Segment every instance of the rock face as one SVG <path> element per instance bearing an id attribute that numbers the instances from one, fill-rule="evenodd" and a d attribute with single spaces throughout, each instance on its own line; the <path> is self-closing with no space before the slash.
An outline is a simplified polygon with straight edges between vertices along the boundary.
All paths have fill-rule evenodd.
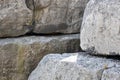
<path id="1" fill-rule="evenodd" d="M 70 52 L 76 52 L 80 50 L 79 45 L 79 34 L 73 34 L 73 35 L 55 36 L 39 37 L 41 36 L 36 37 L 34 36 L 18 38 L 5 39 L 1 39 L 0 42 L 0 80 L 27 80 L 27 78 L 29 74 L 36 66 L 40 60 L 45 54 L 52 53 L 56 53 L 61 52 L 59 53 Z"/>
<path id="2" fill-rule="evenodd" d="M 23 35 L 27 33 L 31 30 L 31 29 L 32 28 L 25 25 L 30 25 L 31 19 L 32 19 L 32 15 L 31 11 L 27 8 L 25 4 L 25 0 L 0 0 L 0 37 L 11 37 L 16 36 Z"/>
<path id="3" fill-rule="evenodd" d="M 30 32 L 35 33 L 45 34 L 66 33 L 79 33 L 79 31 L 81 24 L 84 11 L 86 5 L 89 0 L 53 0 L 1 0 L 0 3 L 0 37 L 11 37 L 23 35 Z"/>
<path id="4" fill-rule="evenodd" d="M 33 32 L 36 33 L 50 34 L 57 33 L 79 33 L 79 30 L 81 26 L 83 14 L 87 3 L 90 0 L 47 0 L 43 1 L 45 0 L 40 0 L 38 1 L 40 2 L 36 2 L 39 0 L 33 0 L 35 1 L 35 6 L 38 7 L 40 6 L 40 3 L 42 5 L 40 9 L 37 8 L 35 13 L 35 20 L 36 24 Z"/>
<path id="5" fill-rule="evenodd" d="M 120 11 L 120 1 L 118 0 L 90 0 L 90 2 L 89 2 L 85 11 L 84 17 L 82 25 L 81 36 L 80 35 L 81 39 L 81 48 L 86 51 L 89 51 L 95 54 L 110 55 L 120 55 L 120 46 L 119 48 L 120 44 L 120 15 L 119 17 Z"/>
<path id="6" fill-rule="evenodd" d="M 29 79 L 27 80 L 119 80 L 120 77 L 119 68 L 116 67 L 120 67 L 120 62 L 109 59 L 94 57 L 89 55 L 85 53 L 75 53 L 73 54 L 61 54 L 63 55 L 57 54 L 50 54 L 44 57 L 40 63 L 38 64 L 37 68 L 33 71 L 29 77 Z M 112 69 L 115 68 L 116 70 Z M 113 74 L 115 75 L 112 75 Z"/>
<path id="7" fill-rule="evenodd" d="M 112 67 L 114 68 L 111 68 L 107 70 L 106 69 L 103 73 L 102 80 L 119 80 L 120 78 L 120 67 L 116 68 L 117 67 Z"/>

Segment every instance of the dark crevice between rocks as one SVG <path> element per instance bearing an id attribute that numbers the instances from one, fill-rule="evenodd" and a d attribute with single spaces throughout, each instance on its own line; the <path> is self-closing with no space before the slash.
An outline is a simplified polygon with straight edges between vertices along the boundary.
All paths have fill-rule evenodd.
<path id="1" fill-rule="evenodd" d="M 90 54 L 93 56 L 97 56 L 103 58 L 109 59 L 120 60 L 120 55 L 98 55 Z"/>
<path id="2" fill-rule="evenodd" d="M 83 50 L 81 51 L 85 52 L 90 55 L 96 57 L 103 58 L 116 60 L 120 60 L 120 55 L 106 55 L 98 54 L 94 54 L 94 52 L 83 51 Z"/>
<path id="3" fill-rule="evenodd" d="M 42 36 L 46 37 L 50 37 L 55 36 L 53 37 L 58 36 L 64 36 L 69 35 L 80 34 L 78 33 L 71 33 L 67 34 L 61 33 L 55 33 L 47 34 L 35 33 L 31 30 L 27 33 L 22 35 L 17 36 L 13 36 L 1 37 L 0 38 L 1 39 L 12 38 L 10 39 L 14 38 L 27 37 L 34 36 L 38 37 L 37 36 L 41 37 L 39 36 L 43 37 Z M 81 47 L 80 49 L 82 50 Z"/>
<path id="4" fill-rule="evenodd" d="M 34 36 L 44 36 L 48 37 L 53 36 L 63 36 L 68 35 L 81 34 L 79 32 L 73 33 L 63 33 L 59 32 L 47 33 L 35 33 L 34 31 L 34 27 L 36 26 L 32 25 L 23 25 L 26 29 L 27 27 L 28 32 L 22 35 L 16 36 L 10 36 L 0 37 L 0 39 L 13 38 L 25 37 Z"/>
<path id="5" fill-rule="evenodd" d="M 28 33 L 22 36 L 57 36 L 68 35 L 72 35 L 70 34 L 57 33 L 46 34 L 38 33 L 37 33 L 32 32 Z"/>
<path id="6" fill-rule="evenodd" d="M 110 51 L 109 55 L 105 54 L 104 55 L 100 54 L 97 53 L 99 52 L 96 52 L 94 47 L 90 47 L 92 48 L 89 48 L 85 51 L 81 49 L 83 51 L 81 52 L 86 52 L 88 54 L 92 56 L 103 58 L 116 60 L 120 60 L 120 56 L 119 53 L 111 52 Z"/>

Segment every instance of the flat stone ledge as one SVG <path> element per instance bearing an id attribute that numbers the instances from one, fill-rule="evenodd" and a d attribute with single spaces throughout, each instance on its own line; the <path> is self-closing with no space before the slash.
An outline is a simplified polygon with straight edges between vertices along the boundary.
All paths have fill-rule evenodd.
<path id="1" fill-rule="evenodd" d="M 120 65 L 120 61 L 118 60 L 109 59 L 97 57 L 95 57 L 85 53 L 86 52 L 79 52 L 81 53 L 77 53 L 69 54 L 65 53 L 61 55 L 62 54 L 50 54 L 44 57 L 40 62 L 37 67 L 31 74 L 32 75 L 30 75 L 28 80 L 114 80 L 118 80 L 118 77 L 120 77 L 120 72 L 116 72 L 114 71 L 119 71 L 120 69 L 119 70 Z M 112 79 L 109 78 L 111 78 L 110 74 L 114 74 L 116 77 L 113 76 Z"/>
<path id="2" fill-rule="evenodd" d="M 68 35 L 50 36 L 34 36 L 24 37 L 14 38 L 0 39 L 0 80 L 27 80 L 29 75 L 37 65 L 41 59 L 42 59 L 44 55 L 51 53 L 56 53 L 73 52 L 78 52 L 80 50 L 79 45 L 80 40 L 79 39 L 79 34 L 74 34 L 72 35 Z"/>

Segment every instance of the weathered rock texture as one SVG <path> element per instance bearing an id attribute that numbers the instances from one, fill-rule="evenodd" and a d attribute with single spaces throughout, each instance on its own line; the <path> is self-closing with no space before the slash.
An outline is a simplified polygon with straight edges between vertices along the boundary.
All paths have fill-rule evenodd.
<path id="1" fill-rule="evenodd" d="M 72 54 L 61 54 L 63 55 L 57 54 L 50 54 L 44 57 L 37 67 L 31 74 L 32 75 L 30 75 L 28 80 L 119 80 L 120 76 L 119 69 L 118 67 L 120 67 L 120 62 L 118 61 L 116 61 L 109 59 L 95 57 L 88 55 L 85 54 L 87 53 L 76 53 Z M 115 70 L 113 69 L 114 67 L 115 69 Z"/>
<path id="2" fill-rule="evenodd" d="M 94 54 L 111 55 L 120 55 L 120 15 L 119 17 L 120 13 L 120 1 L 118 0 L 90 0 L 90 2 L 89 2 L 85 11 L 84 17 L 82 25 L 81 36 L 80 35 L 81 39 L 81 47 L 83 50 L 93 52 Z"/>
<path id="3" fill-rule="evenodd" d="M 36 37 L 34 36 L 19 38 L 5 39 L 1 39 L 0 42 L 0 80 L 27 80 L 27 78 L 29 74 L 36 66 L 42 57 L 47 54 L 52 53 L 56 53 L 61 52 L 59 53 L 68 52 L 75 52 L 79 51 L 79 34 L 75 34 L 73 35 L 55 36 L 39 37 L 41 36 Z"/>
<path id="4" fill-rule="evenodd" d="M 32 14 L 30 10 L 26 7 L 25 0 L 0 0 L 0 37 L 11 37 L 16 36 L 23 35 L 27 33 L 31 30 L 31 29 L 32 28 L 25 25 L 30 25 L 31 20 L 32 18 Z"/>
<path id="5" fill-rule="evenodd" d="M 120 78 L 120 67 L 117 68 L 115 67 L 108 69 L 104 71 L 102 76 L 102 80 L 119 80 Z"/>
<path id="6" fill-rule="evenodd" d="M 78 33 L 81 26 L 82 19 L 84 11 L 85 8 L 87 3 L 90 0 L 34 0 L 35 8 L 33 12 L 34 14 L 34 19 L 32 20 L 35 20 L 35 27 L 33 32 L 36 33 L 41 33 L 48 34 L 53 33 L 51 34 L 56 33 Z M 27 8 L 31 9 L 33 8 L 32 4 L 27 6 L 29 7 Z"/>
<path id="7" fill-rule="evenodd" d="M 1 0 L 0 3 L 0 37 L 11 37 L 23 35 L 30 32 L 35 33 L 43 33 L 47 34 L 60 33 L 79 33 L 79 31 L 81 24 L 84 11 L 86 5 L 88 1 L 89 0 Z"/>

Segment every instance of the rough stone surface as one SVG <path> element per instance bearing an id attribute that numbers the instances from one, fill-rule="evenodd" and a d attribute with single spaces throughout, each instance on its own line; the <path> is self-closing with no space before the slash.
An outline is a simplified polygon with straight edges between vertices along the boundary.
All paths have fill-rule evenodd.
<path id="1" fill-rule="evenodd" d="M 11 37 L 16 36 L 23 35 L 30 31 L 31 27 L 26 26 L 26 25 L 30 25 L 30 24 L 32 17 L 32 12 L 26 7 L 25 0 L 0 0 L 0 37 Z"/>
<path id="2" fill-rule="evenodd" d="M 37 65 L 40 60 L 45 54 L 54 53 L 74 52 L 80 51 L 79 50 L 79 34 L 73 34 L 73 35 L 49 36 L 45 37 L 41 36 L 36 36 L 38 37 L 33 36 L 17 38 L 13 38 L 9 39 L 10 38 L 4 39 L 0 39 L 0 80 L 27 80 L 29 74 Z"/>
<path id="3" fill-rule="evenodd" d="M 11 37 L 23 35 L 30 32 L 35 33 L 47 34 L 63 33 L 79 33 L 79 28 L 80 30 L 83 15 L 84 11 L 86 5 L 89 0 L 29 0 L 28 1 L 24 0 L 1 0 L 0 3 L 0 37 Z M 35 2 L 33 3 L 32 1 L 33 1 Z"/>
<path id="4" fill-rule="evenodd" d="M 79 30 L 81 26 L 82 20 L 83 15 L 84 11 L 86 5 L 89 0 L 1 0 L 0 3 L 0 37 L 13 37 L 17 36 L 24 35 L 27 33 L 47 34 L 64 33 L 79 33 Z"/>
<path id="5" fill-rule="evenodd" d="M 45 1 L 39 0 L 39 3 L 38 1 L 37 3 L 38 0 L 35 0 L 35 6 L 40 8 L 38 9 L 39 8 L 35 8 L 36 12 L 35 13 L 35 20 L 36 24 L 33 32 L 36 33 L 41 33 L 48 34 L 53 33 L 51 34 L 56 33 L 77 33 L 81 32 L 79 30 L 81 26 L 83 14 L 87 3 L 90 0 L 49 0 Z M 45 6 L 45 3 L 47 5 Z M 40 4 L 42 5 L 41 7 Z M 44 4 L 44 5 L 43 5 L 41 4 Z"/>
<path id="6" fill-rule="evenodd" d="M 90 51 L 94 53 L 94 54 L 111 55 L 120 55 L 120 15 L 119 17 L 120 13 L 120 0 L 90 0 L 90 2 L 89 2 L 85 11 L 85 12 L 82 25 L 81 36 L 81 48 L 86 51 Z"/>
<path id="7" fill-rule="evenodd" d="M 109 75 L 112 73 L 110 73 L 106 73 L 109 68 L 111 72 L 112 72 L 112 69 L 111 68 L 119 67 L 120 66 L 120 62 L 119 61 L 115 61 L 111 59 L 100 58 L 88 55 L 88 54 L 81 52 L 81 53 L 65 54 L 67 53 L 60 55 L 62 54 L 50 54 L 44 57 L 38 65 L 36 69 L 30 74 L 32 75 L 30 75 L 28 80 L 103 80 L 107 80 L 105 79 L 104 79 L 105 77 Z M 118 75 L 120 78 L 120 74 L 115 72 L 113 72 L 112 74 L 116 74 L 117 78 L 113 77 L 112 79 L 107 79 L 108 80 L 118 80 Z M 104 76 L 102 76 L 103 74 L 104 71 L 104 75 L 106 74 L 106 76 Z M 103 78 L 103 79 L 101 78 L 103 77 Z"/>
<path id="8" fill-rule="evenodd" d="M 120 67 L 116 68 L 117 67 L 113 67 L 113 68 L 106 70 L 103 72 L 102 80 L 120 80 Z"/>

